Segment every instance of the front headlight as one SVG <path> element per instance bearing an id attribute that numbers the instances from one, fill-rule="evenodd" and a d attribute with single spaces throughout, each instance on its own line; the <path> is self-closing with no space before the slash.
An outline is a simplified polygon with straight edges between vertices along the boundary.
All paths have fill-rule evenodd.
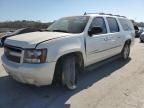
<path id="1" fill-rule="evenodd" d="M 24 58 L 23 62 L 26 63 L 42 63 L 46 62 L 47 53 L 47 49 L 26 49 L 24 52 Z"/>

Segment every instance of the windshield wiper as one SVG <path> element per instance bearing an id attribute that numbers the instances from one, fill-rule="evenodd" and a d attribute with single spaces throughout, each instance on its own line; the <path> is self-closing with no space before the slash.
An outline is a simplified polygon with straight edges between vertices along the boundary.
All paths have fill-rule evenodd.
<path id="1" fill-rule="evenodd" d="M 46 30 L 44 31 L 53 32 L 61 32 L 68 33 L 68 31 L 62 30 Z"/>
<path id="2" fill-rule="evenodd" d="M 44 30 L 45 31 L 50 31 L 51 32 L 53 30 L 46 30 L 48 29 Z"/>
<path id="3" fill-rule="evenodd" d="M 58 32 L 63 32 L 68 33 L 68 31 L 62 30 L 53 30 L 51 31 Z"/>

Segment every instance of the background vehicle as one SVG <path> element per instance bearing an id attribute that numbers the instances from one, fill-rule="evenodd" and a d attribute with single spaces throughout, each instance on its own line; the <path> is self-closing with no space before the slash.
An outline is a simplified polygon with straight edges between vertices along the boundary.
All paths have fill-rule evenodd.
<path id="1" fill-rule="evenodd" d="M 135 37 L 140 37 L 139 29 L 137 25 L 134 25 L 135 33 Z"/>
<path id="2" fill-rule="evenodd" d="M 140 35 L 144 32 L 144 28 L 143 27 L 139 27 L 139 33 Z"/>
<path id="3" fill-rule="evenodd" d="M 53 84 L 51 83 L 57 80 L 67 87 L 67 88 L 72 90 L 77 88 L 77 79 L 80 72 L 92 64 L 100 62 L 116 55 L 120 55 L 121 59 L 125 60 L 129 59 L 130 50 L 130 46 L 133 44 L 135 33 L 133 25 L 131 21 L 125 17 L 117 15 L 103 14 L 98 14 L 86 13 L 81 16 L 74 16 L 62 18 L 58 20 L 49 27 L 48 27 L 47 31 L 43 32 L 38 32 L 23 34 L 12 37 L 7 38 L 4 44 L 4 54 L 2 57 L 2 63 L 4 67 L 8 74 L 9 74 L 16 80 L 23 83 L 33 84 L 39 86 Z"/>
<path id="4" fill-rule="evenodd" d="M 140 27 L 139 27 L 136 25 L 134 26 L 135 30 L 136 36 L 134 36 L 139 38 L 142 33 L 144 32 L 144 28 Z"/>
<path id="5" fill-rule="evenodd" d="M 144 31 L 140 36 L 140 42 L 144 42 Z"/>
<path id="6" fill-rule="evenodd" d="M 16 35 L 20 34 L 33 32 L 40 31 L 42 30 L 35 28 L 22 28 L 20 29 L 19 29 L 15 31 L 11 32 L 7 32 L 7 33 L 0 37 L 0 47 L 3 47 L 4 43 L 4 42 L 6 39 L 6 38 Z"/>

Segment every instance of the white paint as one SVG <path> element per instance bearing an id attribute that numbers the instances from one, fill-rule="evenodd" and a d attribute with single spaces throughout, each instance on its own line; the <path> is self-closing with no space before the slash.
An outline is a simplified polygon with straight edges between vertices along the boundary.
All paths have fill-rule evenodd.
<path id="1" fill-rule="evenodd" d="M 109 17 L 116 18 L 117 22 L 119 22 L 116 16 L 102 15 L 92 14 L 94 15 L 87 15 L 91 17 L 90 18 L 84 32 L 77 34 L 64 33 L 56 32 L 36 32 L 18 35 L 8 38 L 5 43 L 9 45 L 11 45 L 24 48 L 35 48 L 35 46 L 39 43 L 43 41 L 46 41 L 42 43 L 37 46 L 37 49 L 47 48 L 48 53 L 47 54 L 47 58 L 46 63 L 42 64 L 24 64 L 26 63 L 19 64 L 12 62 L 8 61 L 4 56 L 2 60 L 3 64 L 10 74 L 15 77 L 16 80 L 26 83 L 31 83 L 33 79 L 34 81 L 36 81 L 31 84 L 40 85 L 46 85 L 51 84 L 53 78 L 55 67 L 55 65 L 58 59 L 62 56 L 69 53 L 76 52 L 81 52 L 83 56 L 84 61 L 84 65 L 87 66 L 97 62 L 113 56 L 121 52 L 126 40 L 131 39 L 133 42 L 133 37 L 135 33 L 134 29 L 131 31 L 127 32 L 123 31 L 122 27 L 121 27 L 120 23 L 117 24 L 119 24 L 120 32 L 118 33 L 110 33 L 109 27 L 108 26 L 108 22 L 106 21 L 106 17 Z M 91 38 L 88 34 L 89 27 L 92 21 L 92 20 L 97 17 L 103 17 L 105 20 L 106 25 L 108 33 L 107 34 L 103 34 L 95 35 Z M 86 45 L 85 44 L 84 42 L 86 42 Z M 90 53 L 95 52 L 92 54 Z M 30 76 L 30 81 L 29 79 Z"/>

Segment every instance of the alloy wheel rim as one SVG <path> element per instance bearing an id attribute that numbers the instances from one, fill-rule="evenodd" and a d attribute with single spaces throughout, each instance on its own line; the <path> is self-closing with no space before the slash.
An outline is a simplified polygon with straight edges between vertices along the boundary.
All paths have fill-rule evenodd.
<path id="1" fill-rule="evenodd" d="M 124 49 L 124 58 L 127 59 L 129 54 L 129 49 L 128 44 Z"/>

